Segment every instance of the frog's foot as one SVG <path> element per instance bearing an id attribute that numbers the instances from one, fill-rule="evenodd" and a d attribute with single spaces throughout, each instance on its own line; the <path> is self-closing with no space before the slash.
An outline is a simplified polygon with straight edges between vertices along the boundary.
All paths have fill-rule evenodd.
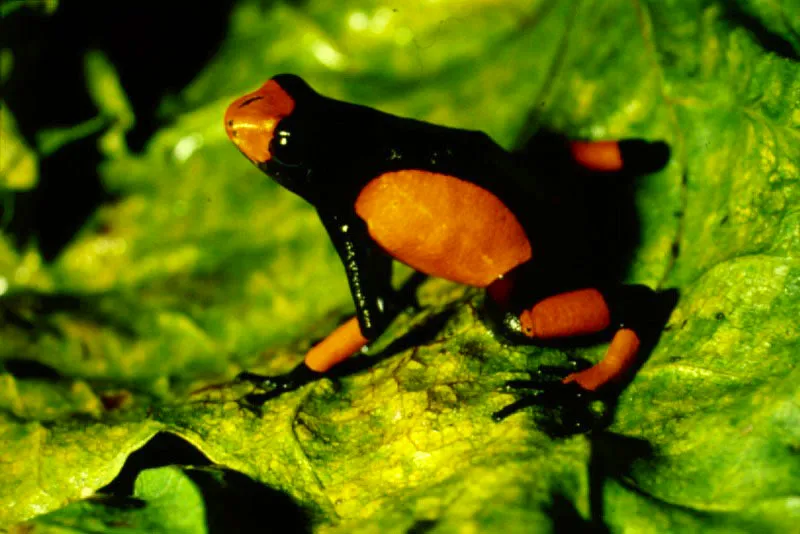
<path id="1" fill-rule="evenodd" d="M 573 361 L 570 367 L 543 366 L 530 373 L 530 379 L 506 381 L 504 391 L 518 393 L 518 400 L 495 412 L 492 417 L 495 421 L 499 422 L 525 408 L 536 406 L 540 408 L 535 418 L 547 433 L 556 436 L 564 436 L 587 432 L 608 426 L 608 409 L 597 410 L 597 403 L 603 398 L 596 392 L 586 390 L 575 382 L 565 382 L 564 377 L 585 366 Z"/>
<path id="2" fill-rule="evenodd" d="M 322 378 L 325 374 L 311 370 L 305 363 L 301 363 L 289 372 L 280 375 L 266 376 L 244 371 L 236 375 L 235 382 L 249 382 L 262 392 L 245 395 L 244 399 L 250 406 L 260 406 L 270 399 L 277 397 L 284 393 L 295 390 L 304 385 Z"/>

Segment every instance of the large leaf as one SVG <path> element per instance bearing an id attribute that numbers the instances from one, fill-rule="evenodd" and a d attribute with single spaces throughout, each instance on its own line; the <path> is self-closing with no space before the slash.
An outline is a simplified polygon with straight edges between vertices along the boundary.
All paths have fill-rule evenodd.
<path id="1" fill-rule="evenodd" d="M 102 171 L 106 187 L 121 198 L 101 207 L 79 237 L 44 274 L 47 285 L 12 276 L 3 301 L 0 469 L 0 522 L 30 519 L 90 495 L 115 478 L 127 456 L 161 431 L 189 440 L 211 461 L 289 495 L 322 530 L 401 532 L 412 530 L 546 531 L 604 525 L 613 531 L 789 531 L 800 519 L 800 394 L 798 368 L 800 293 L 800 170 L 800 76 L 796 22 L 800 9 L 757 2 L 513 2 L 409 2 L 392 8 L 361 1 L 314 0 L 298 6 L 241 1 L 231 17 L 229 37 L 216 57 L 185 92 L 162 106 L 175 122 L 154 136 L 143 155 L 111 150 Z M 536 407 L 496 424 L 489 415 L 514 399 L 499 386 L 537 365 L 564 363 L 565 350 L 501 344 L 482 321 L 480 294 L 433 279 L 419 289 L 420 311 L 409 311 L 381 338 L 364 367 L 334 382 L 326 379 L 270 401 L 259 412 L 239 401 L 251 388 L 229 381 L 242 368 L 275 374 L 299 362 L 305 349 L 347 314 L 351 306 L 342 268 L 311 208 L 259 174 L 226 140 L 220 121 L 227 102 L 280 71 L 298 72 L 323 93 L 434 122 L 486 131 L 508 148 L 540 126 L 585 138 L 641 137 L 668 141 L 674 155 L 665 170 L 638 180 L 635 201 L 641 238 L 624 279 L 681 291 L 680 299 L 656 349 L 620 398 L 609 433 L 552 439 L 536 425 Z M 139 494 L 142 515 L 91 501 L 33 520 L 37 528 L 76 526 L 96 516 L 109 531 L 122 523 L 155 525 L 168 509 L 192 521 L 209 503 L 209 489 L 178 481 L 186 500 Z M 569 351 L 569 355 L 597 360 L 604 346 Z M 297 510 L 286 506 L 260 513 L 266 522 Z M 6 271 L 19 274 L 24 261 L 11 254 Z"/>

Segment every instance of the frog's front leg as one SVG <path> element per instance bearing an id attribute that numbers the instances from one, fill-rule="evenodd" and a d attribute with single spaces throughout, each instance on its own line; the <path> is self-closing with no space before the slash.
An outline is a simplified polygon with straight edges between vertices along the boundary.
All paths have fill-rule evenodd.
<path id="1" fill-rule="evenodd" d="M 344 265 L 356 310 L 356 316 L 344 323 L 308 351 L 303 362 L 286 374 L 269 377 L 248 372 L 241 372 L 236 379 L 251 382 L 265 392 L 251 395 L 247 399 L 252 403 L 262 403 L 268 399 L 294 389 L 324 376 L 327 371 L 345 359 L 362 350 L 370 342 L 383 333 L 402 307 L 397 294 L 391 284 L 392 260 L 370 239 L 364 222 L 355 215 L 341 215 L 320 210 L 320 217 Z"/>

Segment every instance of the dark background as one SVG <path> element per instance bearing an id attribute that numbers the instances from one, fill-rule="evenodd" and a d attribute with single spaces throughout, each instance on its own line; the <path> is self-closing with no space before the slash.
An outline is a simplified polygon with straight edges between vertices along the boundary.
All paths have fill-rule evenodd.
<path id="1" fill-rule="evenodd" d="M 25 6 L 0 20 L 1 45 L 12 50 L 14 60 L 11 75 L 2 88 L 2 96 L 16 120 L 21 133 L 29 146 L 36 148 L 36 133 L 48 128 L 73 126 L 96 116 L 98 111 L 89 96 L 84 75 L 85 52 L 95 49 L 103 51 L 118 71 L 122 85 L 134 109 L 136 124 L 127 137 L 130 150 L 141 151 L 152 133 L 169 120 L 158 115 L 157 108 L 164 96 L 176 94 L 189 83 L 215 53 L 225 36 L 233 1 L 217 1 L 204 4 L 164 1 L 145 6 L 138 3 L 87 1 L 65 1 L 50 16 Z M 101 158 L 97 148 L 97 135 L 65 146 L 40 161 L 40 182 L 34 190 L 16 193 L 0 205 L 0 210 L 12 212 L 7 231 L 21 248 L 34 239 L 46 260 L 52 260 L 69 241 L 100 202 L 112 200 L 101 186 L 97 168 Z"/>

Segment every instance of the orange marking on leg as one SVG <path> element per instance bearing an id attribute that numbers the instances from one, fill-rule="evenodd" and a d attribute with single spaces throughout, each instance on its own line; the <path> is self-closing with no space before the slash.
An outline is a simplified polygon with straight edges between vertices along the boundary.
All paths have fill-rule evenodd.
<path id="1" fill-rule="evenodd" d="M 617 141 L 604 141 L 588 142 L 572 141 L 570 144 L 570 150 L 575 161 L 590 170 L 601 172 L 612 172 L 621 170 L 623 167 L 623 162 L 621 152 Z"/>
<path id="2" fill-rule="evenodd" d="M 357 318 L 353 317 L 336 329 L 324 339 L 308 351 L 305 358 L 305 364 L 314 371 L 325 372 L 364 347 L 368 341 L 361 333 Z"/>
<path id="3" fill-rule="evenodd" d="M 547 339 L 596 333 L 608 328 L 610 324 L 610 312 L 603 296 L 597 289 L 587 288 L 558 294 L 541 300 L 530 309 L 524 311 L 519 315 L 523 334 L 532 338 Z"/>
<path id="4" fill-rule="evenodd" d="M 586 390 L 595 391 L 608 383 L 620 379 L 635 362 L 640 345 L 640 340 L 637 334 L 631 329 L 622 328 L 616 333 L 603 360 L 588 369 L 569 375 L 562 380 L 564 384 L 576 382 Z"/>

